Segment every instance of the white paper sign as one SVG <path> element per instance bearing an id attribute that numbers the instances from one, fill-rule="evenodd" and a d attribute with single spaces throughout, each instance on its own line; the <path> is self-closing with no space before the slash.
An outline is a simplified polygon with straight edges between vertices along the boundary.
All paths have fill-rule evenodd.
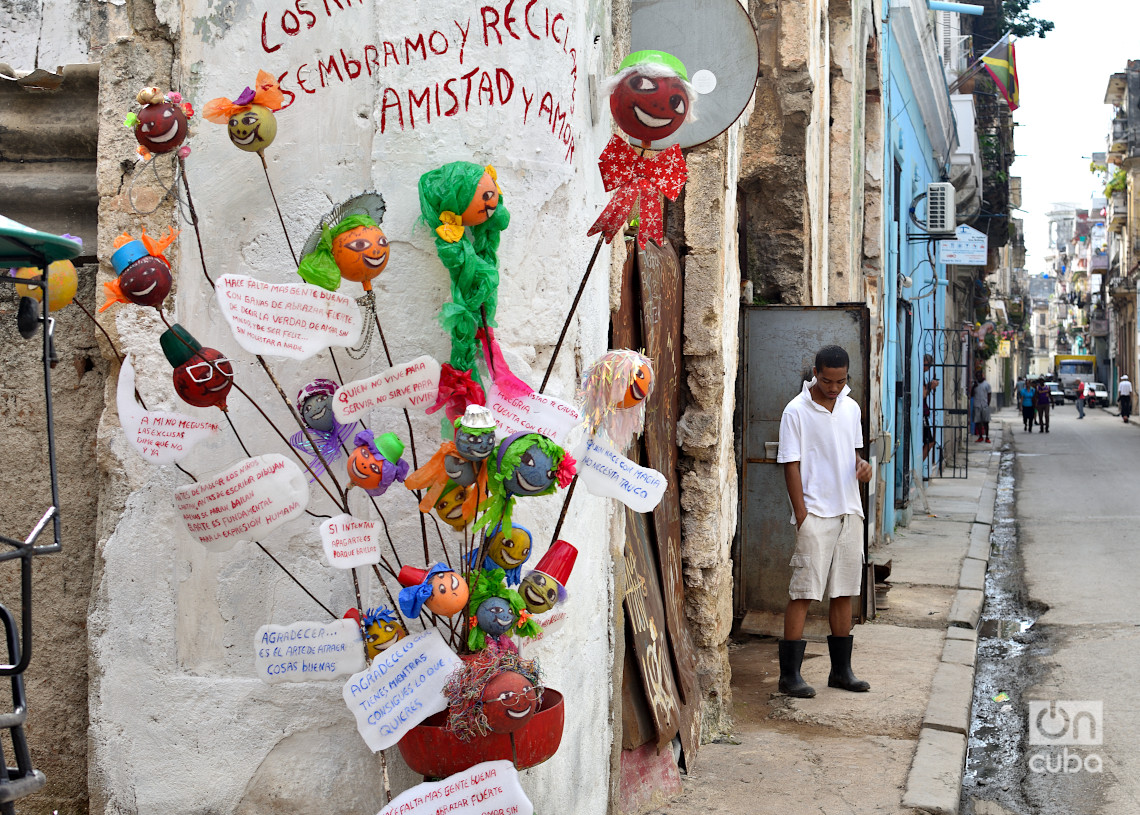
<path id="1" fill-rule="evenodd" d="M 368 669 L 351 677 L 342 689 L 345 702 L 356 718 L 358 730 L 371 750 L 376 752 L 394 745 L 412 728 L 434 713 L 447 708 L 447 700 L 442 691 L 451 673 L 461 664 L 461 660 L 447 645 L 436 628 L 428 630 L 401 640 L 376 656 Z"/>
<path id="2" fill-rule="evenodd" d="M 350 675 L 364 669 L 367 664 L 359 626 L 352 619 L 342 619 L 326 624 L 311 622 L 297 622 L 290 625 L 268 625 L 260 627 L 255 638 L 255 669 L 259 680 L 269 684 L 327 679 Z"/>
<path id="3" fill-rule="evenodd" d="M 536 391 L 525 397 L 507 400 L 492 383 L 488 393 L 488 405 L 501 432 L 506 435 L 521 432 L 542 434 L 561 444 L 565 443 L 571 430 L 582 421 L 581 415 L 575 406 Z"/>
<path id="4" fill-rule="evenodd" d="M 528 652 L 534 648 L 537 643 L 549 638 L 562 628 L 568 616 L 567 612 L 563 610 L 564 604 L 560 605 L 542 614 L 531 617 L 543 628 L 536 637 L 530 638 L 518 637 L 514 640 L 522 652 Z"/>
<path id="5" fill-rule="evenodd" d="M 661 501 L 667 486 L 667 480 L 663 474 L 653 469 L 642 467 L 620 454 L 606 443 L 593 437 L 587 437 L 577 451 L 577 471 L 589 492 L 595 496 L 615 498 L 637 512 L 643 513 L 652 511 Z"/>
<path id="6" fill-rule="evenodd" d="M 349 382 L 336 389 L 333 400 L 334 414 L 339 422 L 345 424 L 365 418 L 368 412 L 377 407 L 416 408 L 424 410 L 435 403 L 438 391 L 441 371 L 441 364 L 427 354 L 404 364 L 397 365 L 369 379 Z"/>
<path id="7" fill-rule="evenodd" d="M 358 519 L 346 514 L 341 514 L 323 522 L 320 527 L 320 534 L 326 558 L 332 567 L 348 569 L 380 562 L 380 523 Z"/>
<path id="8" fill-rule="evenodd" d="M 481 763 L 438 782 L 427 782 L 407 790 L 382 809 L 378 815 L 438 815 L 443 812 L 449 815 L 533 815 L 534 809 L 521 786 L 518 772 L 509 760 L 500 760 Z"/>
<path id="9" fill-rule="evenodd" d="M 145 410 L 136 400 L 134 395 L 136 376 L 129 354 L 123 361 L 118 380 L 116 397 L 120 422 L 128 443 L 146 460 L 159 464 L 175 463 L 187 456 L 194 445 L 218 433 L 220 428 L 217 423 L 178 413 Z"/>
<path id="10" fill-rule="evenodd" d="M 302 283 L 290 284 L 270 284 L 247 276 L 223 275 L 216 282 L 215 294 L 222 312 L 239 344 L 248 352 L 305 360 L 331 346 L 355 346 L 359 341 L 364 322 L 359 307 L 353 298 L 315 286 Z"/>
<path id="11" fill-rule="evenodd" d="M 175 505 L 192 535 L 208 548 L 215 551 L 228 551 L 237 541 L 257 539 L 301 514 L 307 506 L 309 493 L 306 476 L 299 466 L 280 454 L 266 454 L 243 460 L 207 480 L 180 487 L 174 493 Z"/>

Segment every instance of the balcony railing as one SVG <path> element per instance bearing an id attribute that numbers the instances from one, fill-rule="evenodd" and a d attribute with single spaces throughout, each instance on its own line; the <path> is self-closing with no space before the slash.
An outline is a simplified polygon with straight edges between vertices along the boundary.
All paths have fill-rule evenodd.
<path id="1" fill-rule="evenodd" d="M 1127 198 L 1125 192 L 1113 192 L 1109 199 L 1108 214 L 1109 223 L 1111 227 L 1123 227 L 1127 222 Z"/>

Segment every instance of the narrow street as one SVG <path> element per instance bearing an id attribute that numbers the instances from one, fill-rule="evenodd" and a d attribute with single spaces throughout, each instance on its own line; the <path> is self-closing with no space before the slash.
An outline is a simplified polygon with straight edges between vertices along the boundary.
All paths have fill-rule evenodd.
<path id="1" fill-rule="evenodd" d="M 1103 702 L 1103 744 L 1068 746 L 1069 755 L 1080 755 L 1080 772 L 1071 758 L 1063 772 L 1027 772 L 1023 793 L 1033 812 L 1100 813 L 1136 813 L 1140 807 L 1140 762 L 1132 737 L 1140 727 L 1140 693 L 1134 680 L 1137 648 L 1140 641 L 1140 615 L 1135 600 L 1140 584 L 1140 552 L 1136 545 L 1140 503 L 1140 474 L 1135 455 L 1140 446 L 1140 427 L 1124 425 L 1119 418 L 1104 410 L 1090 410 L 1080 422 L 1072 404 L 1056 409 L 1049 434 L 1023 432 L 1017 424 L 1008 435 L 1016 449 L 1017 503 L 1026 584 L 1030 598 L 1048 607 L 1036 623 L 1043 647 L 1039 683 L 1028 689 L 1027 700 Z M 1025 768 L 1040 747 L 1028 744 Z M 1103 773 L 1095 773 L 1095 755 L 1103 762 Z M 1064 748 L 1046 747 L 1046 751 L 1061 754 Z"/>

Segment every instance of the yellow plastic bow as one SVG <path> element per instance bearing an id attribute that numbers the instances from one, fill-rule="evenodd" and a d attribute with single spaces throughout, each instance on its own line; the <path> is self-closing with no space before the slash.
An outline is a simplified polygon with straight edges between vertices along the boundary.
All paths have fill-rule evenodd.
<path id="1" fill-rule="evenodd" d="M 461 216 L 451 211 L 442 211 L 439 218 L 443 225 L 436 228 L 437 234 L 444 240 L 449 243 L 453 243 L 459 241 L 464 236 L 464 230 Z"/>
<path id="2" fill-rule="evenodd" d="M 492 165 L 485 165 L 485 171 L 492 179 L 495 183 L 497 192 L 501 195 L 502 191 L 498 183 L 497 172 Z"/>

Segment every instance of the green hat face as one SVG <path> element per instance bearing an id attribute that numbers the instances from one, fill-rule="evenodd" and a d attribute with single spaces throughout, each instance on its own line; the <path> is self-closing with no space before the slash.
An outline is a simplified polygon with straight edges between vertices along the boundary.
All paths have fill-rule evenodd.
<path id="1" fill-rule="evenodd" d="M 688 76 L 684 64 L 676 57 L 666 52 L 654 50 L 642 50 L 628 55 L 619 66 L 619 72 L 636 65 L 649 63 L 662 65 L 669 68 L 687 82 Z"/>
<path id="2" fill-rule="evenodd" d="M 374 439 L 374 442 L 381 455 L 392 464 L 396 464 L 399 460 L 404 452 L 405 446 L 394 433 L 389 432 L 381 434 Z"/>

